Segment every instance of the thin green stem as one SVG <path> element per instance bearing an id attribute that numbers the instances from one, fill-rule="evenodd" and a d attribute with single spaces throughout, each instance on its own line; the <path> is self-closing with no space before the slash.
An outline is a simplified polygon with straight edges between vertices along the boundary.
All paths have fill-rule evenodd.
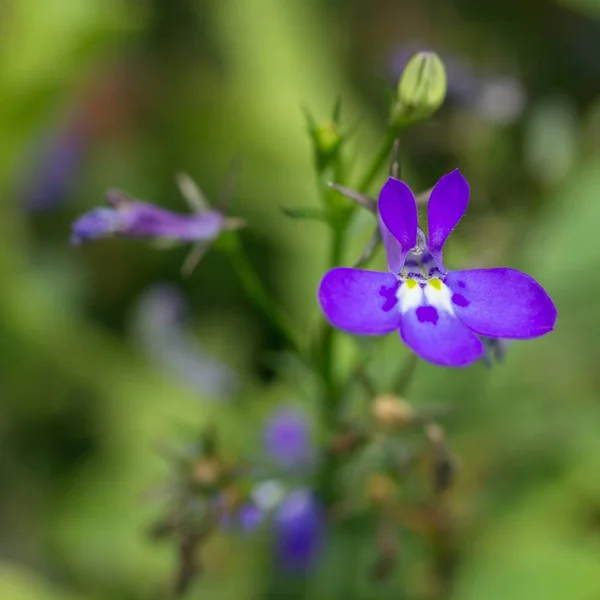
<path id="1" fill-rule="evenodd" d="M 405 395 L 414 377 L 419 361 L 418 357 L 415 353 L 411 351 L 405 362 L 402 366 L 393 384 L 392 391 L 399 395 Z"/>
<path id="2" fill-rule="evenodd" d="M 334 339 L 336 330 L 325 322 L 321 342 L 321 351 L 320 355 L 321 363 L 321 371 L 324 383 L 326 386 L 328 396 L 331 396 L 335 386 L 333 380 L 333 355 Z M 334 228 L 330 249 L 329 268 L 333 268 L 341 264 L 346 229 L 345 225 Z M 336 402 L 334 398 L 328 397 L 329 404 Z M 333 410 L 332 406 L 328 405 L 328 410 Z"/>
<path id="3" fill-rule="evenodd" d="M 236 235 L 228 253 L 231 263 L 244 290 L 249 297 L 285 340 L 288 345 L 299 354 L 303 354 L 302 349 L 298 341 L 294 330 L 284 313 L 274 301 L 243 250 L 239 239 Z"/>
<path id="4" fill-rule="evenodd" d="M 383 141 L 382 145 L 358 186 L 358 191 L 362 193 L 366 192 L 381 169 L 384 164 L 389 158 L 389 156 L 395 141 L 398 135 L 398 131 L 395 129 L 390 127 Z"/>

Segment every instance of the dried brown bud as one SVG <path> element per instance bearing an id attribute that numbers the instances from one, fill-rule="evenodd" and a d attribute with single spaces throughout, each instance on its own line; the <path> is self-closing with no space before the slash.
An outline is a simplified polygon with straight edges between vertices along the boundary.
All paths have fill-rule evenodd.
<path id="1" fill-rule="evenodd" d="M 425 433 L 430 442 L 434 445 L 443 444 L 445 443 L 445 435 L 443 430 L 438 424 L 434 423 L 429 423 L 425 428 Z"/>
<path id="2" fill-rule="evenodd" d="M 375 398 L 372 408 L 372 413 L 376 421 L 381 425 L 388 428 L 393 428 L 406 426 L 413 423 L 415 419 L 415 411 L 413 407 L 405 401 L 398 397 L 393 395 L 380 395 Z"/>
<path id="3" fill-rule="evenodd" d="M 222 474 L 222 467 L 219 461 L 214 458 L 205 458 L 195 463 L 192 468 L 192 477 L 195 482 L 203 486 L 209 487 L 215 484 Z"/>
<path id="4" fill-rule="evenodd" d="M 425 428 L 425 434 L 431 444 L 433 451 L 433 465 L 432 482 L 435 493 L 441 494 L 450 488 L 453 484 L 456 477 L 458 467 L 457 462 L 452 452 L 446 442 L 445 434 L 442 428 L 436 423 L 430 423 Z"/>
<path id="5" fill-rule="evenodd" d="M 395 495 L 395 483 L 390 477 L 384 474 L 379 473 L 373 474 L 368 478 L 366 488 L 367 498 L 374 504 L 379 505 L 386 504 Z"/>
<path id="6" fill-rule="evenodd" d="M 336 435 L 330 442 L 330 450 L 335 454 L 347 454 L 352 452 L 362 445 L 363 445 L 367 438 L 366 438 L 365 433 L 361 431 L 347 430 Z"/>

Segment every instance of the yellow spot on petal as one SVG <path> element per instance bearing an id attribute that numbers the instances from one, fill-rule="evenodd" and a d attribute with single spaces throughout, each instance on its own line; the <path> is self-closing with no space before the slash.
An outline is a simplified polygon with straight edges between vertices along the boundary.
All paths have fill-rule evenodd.
<path id="1" fill-rule="evenodd" d="M 418 284 L 416 280 L 412 279 L 407 279 L 406 282 L 405 282 L 408 288 L 408 289 L 412 289 L 416 287 Z"/>
<path id="2" fill-rule="evenodd" d="M 441 280 L 437 278 L 433 278 L 428 282 L 430 286 L 439 291 L 443 290 L 442 289 L 442 284 Z"/>

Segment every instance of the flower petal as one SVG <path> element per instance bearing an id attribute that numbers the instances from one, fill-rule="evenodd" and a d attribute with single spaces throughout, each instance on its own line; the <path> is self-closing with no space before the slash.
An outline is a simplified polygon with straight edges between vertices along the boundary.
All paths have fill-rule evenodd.
<path id="1" fill-rule="evenodd" d="M 391 264 L 388 252 L 388 262 L 395 267 L 400 263 L 400 269 L 403 264 L 405 254 L 415 247 L 417 239 L 417 210 L 415 198 L 409 187 L 401 181 L 390 177 L 380 192 L 378 207 L 381 220 L 389 232 L 400 244 L 400 257 Z M 386 233 L 382 228 L 382 238 L 386 239 Z M 394 252 L 397 250 L 386 244 L 386 253 L 389 246 Z"/>
<path id="2" fill-rule="evenodd" d="M 389 273 L 383 273 L 340 267 L 327 272 L 321 283 L 318 294 L 322 309 L 329 322 L 335 327 L 357 335 L 381 335 L 397 330 L 400 324 L 400 314 L 397 307 L 396 291 L 399 285 L 395 276 Z"/>
<path id="3" fill-rule="evenodd" d="M 379 227 L 389 269 L 392 273 L 399 274 L 404 266 L 406 252 L 403 252 L 401 243 L 395 238 L 383 222 L 381 215 L 378 215 Z"/>
<path id="4" fill-rule="evenodd" d="M 267 452 L 270 458 L 280 467 L 290 470 L 304 466 L 310 461 L 312 452 L 311 438 L 308 424 L 305 415 L 296 409 L 285 406 L 280 409 L 271 416 L 264 430 L 264 439 Z"/>
<path id="5" fill-rule="evenodd" d="M 72 245 L 80 245 L 81 243 L 89 240 L 112 236 L 123 228 L 124 224 L 123 215 L 115 209 L 101 207 L 103 208 L 97 208 L 85 213 L 73 222 L 71 232 L 71 241 Z"/>
<path id="6" fill-rule="evenodd" d="M 450 312 L 431 305 L 424 305 L 407 311 L 402 315 L 401 336 L 404 342 L 418 355 L 428 361 L 442 366 L 461 367 L 468 365 L 481 358 L 484 350 L 481 341 Z"/>
<path id="7" fill-rule="evenodd" d="M 442 265 L 442 249 L 445 242 L 451 232 L 465 213 L 469 198 L 469 185 L 458 169 L 441 178 L 432 190 L 428 204 L 428 215 L 429 249 L 438 264 Z"/>
<path id="8" fill-rule="evenodd" d="M 453 291 L 452 303 L 454 311 L 461 321 L 475 332 L 486 336 L 513 339 L 525 339 L 540 336 L 552 331 L 558 314 L 552 301 L 543 288 L 530 276 L 517 270 L 505 268 L 452 271 L 446 276 L 446 283 Z"/>
<path id="9" fill-rule="evenodd" d="M 128 228 L 121 234 L 126 237 L 162 237 L 186 241 L 212 240 L 218 236 L 223 226 L 223 215 L 216 211 L 205 211 L 187 214 L 177 213 L 149 203 L 141 202 L 131 202 L 121 210 L 127 214 Z"/>
<path id="10" fill-rule="evenodd" d="M 277 559 L 284 569 L 298 572 L 302 572 L 313 566 L 319 555 L 323 545 L 326 525 L 323 510 L 312 492 L 306 489 L 298 489 L 291 492 L 284 498 L 275 511 L 273 522 L 275 547 Z"/>

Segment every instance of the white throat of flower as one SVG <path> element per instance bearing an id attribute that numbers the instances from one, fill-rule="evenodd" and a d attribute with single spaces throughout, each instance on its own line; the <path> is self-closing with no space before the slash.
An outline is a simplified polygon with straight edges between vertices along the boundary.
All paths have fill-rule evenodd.
<path id="1" fill-rule="evenodd" d="M 451 298 L 451 291 L 443 281 L 444 274 L 428 249 L 426 236 L 419 228 L 416 247 L 407 253 L 405 263 L 398 277 L 400 284 L 396 293 L 399 309 L 403 314 L 409 311 L 414 310 L 421 306 L 433 306 L 439 311 L 446 313 L 454 314 Z"/>

